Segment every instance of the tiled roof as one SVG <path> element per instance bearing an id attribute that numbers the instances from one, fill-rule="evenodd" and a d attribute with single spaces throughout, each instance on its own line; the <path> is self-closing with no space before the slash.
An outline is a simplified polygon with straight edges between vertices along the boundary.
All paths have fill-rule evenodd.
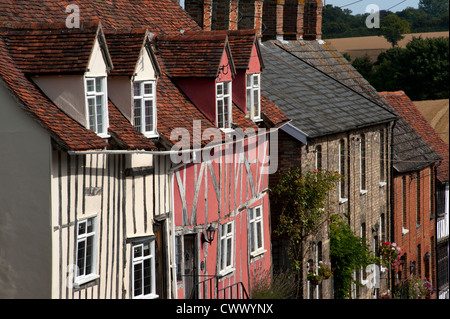
<path id="1" fill-rule="evenodd" d="M 17 22 L 24 23 L 65 23 L 70 13 L 66 13 L 66 8 L 70 4 L 79 6 L 80 13 L 80 19 L 83 22 L 94 21 L 101 21 L 106 30 L 146 28 L 155 33 L 164 31 L 197 30 L 201 30 L 198 25 L 174 0 L 104 0 L 100 1 L 86 0 L 74 0 L 68 1 L 64 0 L 2 0 L 0 14 L 0 26 L 8 26 L 8 24 Z"/>
<path id="2" fill-rule="evenodd" d="M 396 116 L 378 105 L 303 61 L 293 54 L 278 46 L 276 42 L 268 41 L 260 45 L 265 61 L 266 71 L 262 73 L 262 90 L 265 96 L 271 100 L 286 113 L 291 120 L 293 125 L 304 132 L 311 138 L 333 134 L 380 123 L 392 121 Z"/>
<path id="3" fill-rule="evenodd" d="M 449 182 L 449 147 L 436 132 L 431 125 L 425 118 L 406 94 L 402 91 L 398 91 L 396 92 L 380 92 L 381 95 L 392 105 L 402 118 L 406 120 L 411 127 L 413 127 L 415 131 L 421 135 L 421 136 L 433 149 L 442 159 L 442 163 L 437 167 L 437 178 L 442 182 Z"/>
<path id="4" fill-rule="evenodd" d="M 109 118 L 109 126 L 108 130 L 111 135 L 121 149 L 132 150 L 155 150 L 158 148 L 150 140 L 141 133 L 136 130 L 136 129 L 110 100 L 108 104 Z"/>
<path id="5" fill-rule="evenodd" d="M 10 54 L 19 68 L 25 73 L 32 74 L 82 74 L 87 71 L 88 64 L 95 40 L 97 35 L 98 25 L 93 25 L 86 28 L 72 29 L 68 29 L 62 26 L 58 28 L 49 24 L 45 25 L 39 25 L 33 24 L 34 29 L 26 28 L 17 29 L 17 24 L 15 28 L 0 32 L 9 50 Z"/>
<path id="6" fill-rule="evenodd" d="M 64 113 L 57 107 L 29 80 L 24 75 L 18 68 L 9 53 L 1 37 L 0 38 L 0 79 L 4 81 L 12 95 L 16 98 L 25 111 L 35 119 L 45 129 L 46 129 L 60 147 L 65 150 L 74 150 L 78 151 L 96 149 L 101 149 L 107 146 L 106 142 L 95 134 L 94 132 L 87 129 Z"/>
<path id="7" fill-rule="evenodd" d="M 229 48 L 228 43 L 227 35 L 219 33 L 200 32 L 196 33 L 171 35 L 158 35 L 156 40 L 159 51 L 163 58 L 166 69 L 171 77 L 210 77 L 214 78 L 218 76 L 220 65 L 224 52 Z M 230 66 L 233 71 L 235 66 Z"/>
<path id="8" fill-rule="evenodd" d="M 341 53 L 340 53 L 325 41 L 312 41 L 299 40 L 295 41 L 287 41 L 277 44 L 296 56 L 303 61 L 345 85 L 348 88 L 372 101 L 392 113 L 398 115 L 396 111 L 361 75 Z M 434 162 L 436 157 L 428 145 L 422 138 L 404 119 L 399 117 L 394 127 L 393 146 L 393 166 L 397 172 L 408 172 L 429 165 Z M 415 148 L 415 151 L 409 151 Z"/>
<path id="9" fill-rule="evenodd" d="M 134 75 L 140 54 L 147 40 L 150 41 L 148 29 L 135 29 L 131 31 L 127 30 L 118 30 L 112 33 L 105 34 L 106 39 L 110 55 L 114 65 L 114 69 L 110 73 L 111 76 L 124 75 L 130 76 Z M 157 70 L 160 67 L 156 66 Z"/>

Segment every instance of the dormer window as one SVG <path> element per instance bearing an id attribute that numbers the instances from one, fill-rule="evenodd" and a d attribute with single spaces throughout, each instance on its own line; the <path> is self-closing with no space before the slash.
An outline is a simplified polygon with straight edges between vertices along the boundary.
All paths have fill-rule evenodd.
<path id="1" fill-rule="evenodd" d="M 261 114 L 260 91 L 260 76 L 259 72 L 254 74 L 247 74 L 246 80 L 246 84 L 247 102 L 246 100 L 247 111 L 246 113 L 248 117 L 255 121 L 261 119 Z"/>
<path id="2" fill-rule="evenodd" d="M 220 82 L 216 84 L 216 95 L 217 117 L 217 122 L 218 128 L 223 129 L 230 129 L 232 121 L 232 112 L 231 105 L 232 101 L 231 96 L 231 84 L 230 80 L 225 82 Z"/>
<path id="3" fill-rule="evenodd" d="M 156 81 L 142 81 L 134 83 L 134 123 L 137 130 L 143 134 L 148 137 L 153 137 L 156 133 Z"/>
<path id="4" fill-rule="evenodd" d="M 86 79 L 86 99 L 87 103 L 88 123 L 88 127 L 92 130 L 99 135 L 103 137 L 107 137 L 108 121 L 108 117 L 106 97 L 107 96 L 106 89 L 106 77 L 90 77 Z"/>

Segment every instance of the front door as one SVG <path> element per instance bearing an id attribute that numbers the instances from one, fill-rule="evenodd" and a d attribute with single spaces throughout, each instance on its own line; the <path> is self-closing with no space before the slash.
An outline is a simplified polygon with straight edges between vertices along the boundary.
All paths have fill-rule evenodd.
<path id="1" fill-rule="evenodd" d="M 185 299 L 196 298 L 196 291 L 193 295 L 193 290 L 196 285 L 198 281 L 197 262 L 196 235 L 194 234 L 192 235 L 184 235 L 184 257 L 183 255 L 184 263 L 184 293 Z"/>

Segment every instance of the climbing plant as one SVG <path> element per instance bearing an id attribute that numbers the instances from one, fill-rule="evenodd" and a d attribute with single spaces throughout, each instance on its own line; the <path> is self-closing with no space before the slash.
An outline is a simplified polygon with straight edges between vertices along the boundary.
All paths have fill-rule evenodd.
<path id="1" fill-rule="evenodd" d="M 300 283 L 302 282 L 303 266 L 303 259 L 307 250 L 308 249 L 304 249 L 303 241 L 309 236 L 315 233 L 327 220 L 330 213 L 326 208 L 328 205 L 327 201 L 329 192 L 335 188 L 340 178 L 338 173 L 320 170 L 308 171 L 303 174 L 299 168 L 295 168 L 287 171 L 282 174 L 279 182 L 275 187 L 271 189 L 271 198 L 273 205 L 273 209 L 279 213 L 275 234 L 288 238 L 291 265 L 291 269 L 296 275 Z M 301 287 L 297 288 L 297 297 L 301 296 Z"/>

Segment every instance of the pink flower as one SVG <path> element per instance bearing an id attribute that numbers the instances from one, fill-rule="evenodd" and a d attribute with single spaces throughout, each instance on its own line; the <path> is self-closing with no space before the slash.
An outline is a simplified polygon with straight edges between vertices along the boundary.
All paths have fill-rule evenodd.
<path id="1" fill-rule="evenodd" d="M 318 169 L 316 169 L 315 168 L 314 173 L 318 173 Z"/>

